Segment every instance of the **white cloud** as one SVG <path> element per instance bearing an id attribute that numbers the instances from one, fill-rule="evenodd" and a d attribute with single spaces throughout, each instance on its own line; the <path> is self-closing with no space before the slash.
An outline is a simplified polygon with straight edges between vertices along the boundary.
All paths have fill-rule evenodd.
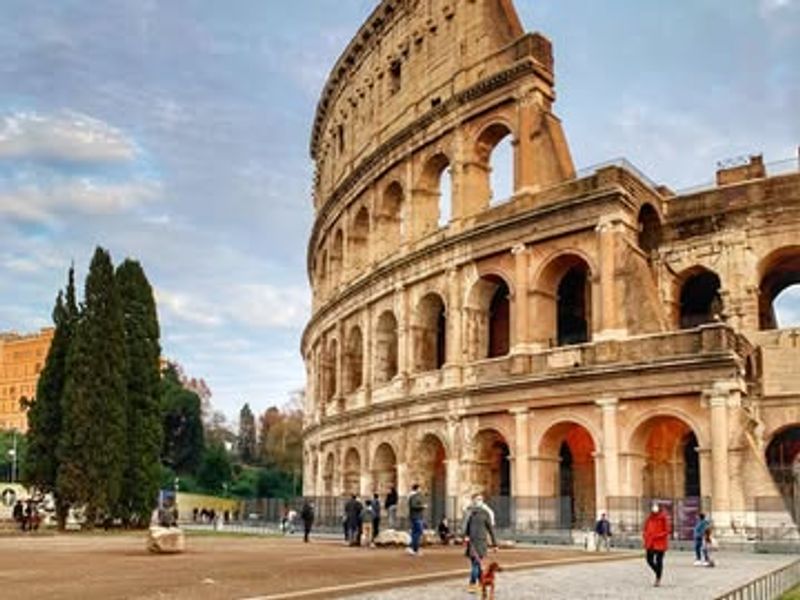
<path id="1" fill-rule="evenodd" d="M 119 130 L 100 120 L 78 113 L 65 111 L 55 115 L 42 115 L 32 112 L 19 112 L 0 119 L 0 159 L 62 160 L 72 162 L 109 163 L 132 161 L 137 155 L 136 145 Z"/>
<path id="2" fill-rule="evenodd" d="M 91 178 L 54 179 L 49 185 L 38 182 L 25 183 L 0 192 L 0 214 L 23 221 L 40 222 L 52 221 L 59 213 L 76 212 L 93 215 L 121 213 L 156 198 L 162 193 L 160 184 L 152 181 L 136 180 L 114 183 L 97 181 Z"/>
<path id="3" fill-rule="evenodd" d="M 231 318 L 245 325 L 262 328 L 303 326 L 308 319 L 310 312 L 309 294 L 305 289 L 294 287 L 278 287 L 268 284 L 246 284 L 238 286 L 232 295 L 233 299 L 229 308 L 229 313 Z"/>
<path id="4" fill-rule="evenodd" d="M 795 0 L 759 0 L 759 9 L 762 16 L 766 16 L 774 12 L 791 7 L 798 2 Z"/>
<path id="5" fill-rule="evenodd" d="M 212 306 L 202 300 L 183 293 L 172 292 L 159 287 L 155 292 L 156 298 L 159 308 L 180 320 L 193 324 L 208 327 L 215 327 L 223 323 L 220 313 L 214 310 Z"/>

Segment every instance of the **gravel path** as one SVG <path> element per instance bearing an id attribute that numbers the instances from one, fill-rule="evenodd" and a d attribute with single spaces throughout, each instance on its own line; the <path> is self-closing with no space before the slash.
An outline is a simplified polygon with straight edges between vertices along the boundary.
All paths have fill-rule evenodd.
<path id="1" fill-rule="evenodd" d="M 597 564 L 582 564 L 539 568 L 525 571 L 499 573 L 497 583 L 496 600 L 576 600 L 600 599 L 635 600 L 646 598 L 693 600 L 714 599 L 719 595 L 772 570 L 796 560 L 796 556 L 774 555 L 762 555 L 747 553 L 720 553 L 716 555 L 717 564 L 715 568 L 693 567 L 693 554 L 682 552 L 669 552 L 666 557 L 664 578 L 660 588 L 652 588 L 652 576 L 643 558 Z M 472 597 L 466 591 L 467 564 L 463 581 L 451 581 L 408 588 L 350 596 L 351 600 L 405 600 L 409 599 L 464 600 Z"/>

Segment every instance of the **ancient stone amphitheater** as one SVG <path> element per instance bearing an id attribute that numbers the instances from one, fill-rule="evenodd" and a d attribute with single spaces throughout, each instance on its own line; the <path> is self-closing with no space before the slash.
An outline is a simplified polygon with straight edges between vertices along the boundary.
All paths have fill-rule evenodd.
<path id="1" fill-rule="evenodd" d="M 581 527 L 606 510 L 621 528 L 635 528 L 649 499 L 662 498 L 682 527 L 704 506 L 728 535 L 795 531 L 800 443 L 800 331 L 778 328 L 772 302 L 786 287 L 800 282 L 800 177 L 796 159 L 777 174 L 757 156 L 718 169 L 715 184 L 681 195 L 650 181 L 624 160 L 576 173 L 555 106 L 552 44 L 542 34 L 525 32 L 510 0 L 383 0 L 358 31 L 333 68 L 319 100 L 310 146 L 316 169 L 314 192 L 315 219 L 308 247 L 308 270 L 313 292 L 313 314 L 301 342 L 308 375 L 304 446 L 304 494 L 324 497 L 380 493 L 395 485 L 402 497 L 418 481 L 429 499 L 430 517 L 457 516 L 469 494 L 479 490 L 491 498 L 500 525 L 537 529 Z"/>

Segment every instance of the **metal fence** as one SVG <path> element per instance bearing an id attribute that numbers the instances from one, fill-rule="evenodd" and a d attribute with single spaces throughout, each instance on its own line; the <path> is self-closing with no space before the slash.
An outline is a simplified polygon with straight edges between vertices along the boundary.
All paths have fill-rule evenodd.
<path id="1" fill-rule="evenodd" d="M 773 571 L 746 584 L 717 597 L 716 600 L 775 600 L 789 590 L 800 584 L 800 559 L 786 566 Z"/>

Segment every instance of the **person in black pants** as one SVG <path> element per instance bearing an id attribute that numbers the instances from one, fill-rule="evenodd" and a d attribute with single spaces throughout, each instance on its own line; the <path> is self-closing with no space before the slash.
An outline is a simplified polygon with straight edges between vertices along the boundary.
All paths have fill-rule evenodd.
<path id="1" fill-rule="evenodd" d="M 373 513 L 373 531 L 372 529 L 373 540 L 378 536 L 381 517 L 380 499 L 378 494 L 374 492 L 373 497 L 372 505 Z"/>
<path id="2" fill-rule="evenodd" d="M 309 543 L 309 536 L 313 525 L 314 517 L 314 510 L 312 501 L 307 500 L 303 505 L 301 512 L 301 517 L 304 528 L 304 542 Z"/>

